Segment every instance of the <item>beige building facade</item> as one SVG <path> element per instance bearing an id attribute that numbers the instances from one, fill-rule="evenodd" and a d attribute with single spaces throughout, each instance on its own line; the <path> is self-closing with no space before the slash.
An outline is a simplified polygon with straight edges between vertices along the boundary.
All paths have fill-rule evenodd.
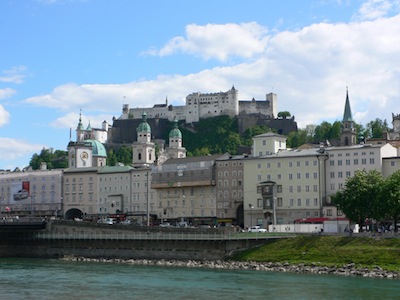
<path id="1" fill-rule="evenodd" d="M 259 157 L 250 157 L 244 160 L 244 206 L 245 226 L 261 225 L 265 227 L 270 224 L 288 224 L 293 222 L 298 219 L 314 217 L 320 217 L 322 213 L 322 200 L 325 193 L 325 179 L 324 162 L 327 158 L 327 155 L 319 152 L 318 149 L 305 149 L 303 150 L 283 150 L 278 153 Z"/>
<path id="2" fill-rule="evenodd" d="M 222 155 L 210 155 L 212 156 L 191 157 L 167 160 L 164 164 L 157 166 L 153 168 L 151 188 L 157 190 L 157 214 L 159 219 L 174 222 L 184 221 L 193 225 L 210 224 L 215 224 L 216 220 L 216 199 L 215 186 L 214 161 Z"/>

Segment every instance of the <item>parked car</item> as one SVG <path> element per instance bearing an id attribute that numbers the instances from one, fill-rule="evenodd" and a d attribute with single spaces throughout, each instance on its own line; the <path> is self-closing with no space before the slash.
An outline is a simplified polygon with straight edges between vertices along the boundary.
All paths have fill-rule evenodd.
<path id="1" fill-rule="evenodd" d="M 107 224 L 111 225 L 115 223 L 113 219 L 111 218 L 107 218 L 103 219 L 100 219 L 96 222 L 99 223 L 103 224 Z"/>
<path id="2" fill-rule="evenodd" d="M 21 190 L 20 190 L 13 195 L 13 199 L 16 201 L 27 199 L 29 195 L 28 191 L 24 189 L 23 189 Z"/>
<path id="3" fill-rule="evenodd" d="M 172 225 L 171 224 L 167 222 L 164 222 L 159 225 L 161 227 L 172 227 Z"/>
<path id="4" fill-rule="evenodd" d="M 120 224 L 125 225 L 130 225 L 131 224 L 131 220 L 127 219 L 126 219 L 122 221 L 121 220 Z"/>
<path id="5" fill-rule="evenodd" d="M 268 232 L 267 231 L 266 229 L 259 226 L 252 226 L 248 228 L 248 232 L 264 233 Z"/>

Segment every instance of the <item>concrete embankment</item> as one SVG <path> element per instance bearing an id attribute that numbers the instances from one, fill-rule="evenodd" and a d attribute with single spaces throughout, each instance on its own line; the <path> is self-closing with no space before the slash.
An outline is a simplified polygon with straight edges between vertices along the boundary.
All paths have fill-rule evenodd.
<path id="1" fill-rule="evenodd" d="M 51 222 L 44 231 L 28 232 L 14 232 L 2 237 L 3 242 L 0 248 L 0 256 L 38 257 L 50 257 L 79 256 L 97 258 L 141 259 L 212 260 L 221 259 L 235 252 L 266 244 L 267 240 L 265 235 L 253 236 L 253 238 L 244 238 L 237 234 L 231 229 L 162 228 L 154 227 L 140 227 L 117 225 L 97 224 L 81 222 Z"/>

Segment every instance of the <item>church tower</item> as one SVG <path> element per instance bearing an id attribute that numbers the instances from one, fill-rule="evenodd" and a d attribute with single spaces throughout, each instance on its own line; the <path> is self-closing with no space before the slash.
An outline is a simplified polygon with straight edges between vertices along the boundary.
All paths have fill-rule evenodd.
<path id="1" fill-rule="evenodd" d="M 174 128 L 170 131 L 169 136 L 169 145 L 167 149 L 166 147 L 166 151 L 168 158 L 185 158 L 186 156 L 186 150 L 182 145 L 182 134 L 178 127 L 178 121 L 175 117 L 174 124 Z"/>
<path id="2" fill-rule="evenodd" d="M 354 122 L 352 115 L 348 93 L 348 89 L 346 89 L 346 99 L 344 113 L 342 122 L 341 135 L 341 146 L 348 146 L 355 145 L 356 143 L 356 130 Z"/>
<path id="3" fill-rule="evenodd" d="M 142 121 L 136 129 L 137 133 L 137 141 L 133 143 L 132 148 L 132 164 L 137 167 L 146 165 L 153 164 L 156 158 L 155 153 L 155 144 L 151 140 L 151 128 L 147 121 L 147 114 L 144 112 L 142 116 Z"/>
<path id="4" fill-rule="evenodd" d="M 78 125 L 76 131 L 76 142 L 70 141 L 68 145 L 68 167 L 71 168 L 99 167 L 106 165 L 107 154 L 104 145 L 100 142 L 92 139 L 91 128 L 90 123 L 86 130 L 82 123 L 81 115 L 80 113 Z"/>

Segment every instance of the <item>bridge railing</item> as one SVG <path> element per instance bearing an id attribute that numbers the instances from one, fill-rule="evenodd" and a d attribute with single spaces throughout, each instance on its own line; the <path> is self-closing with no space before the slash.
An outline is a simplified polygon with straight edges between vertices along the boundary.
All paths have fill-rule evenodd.
<path id="1" fill-rule="evenodd" d="M 249 239 L 264 239 L 276 237 L 276 235 L 261 233 L 253 233 L 249 234 L 245 233 L 223 232 L 212 232 L 208 233 L 203 231 L 199 232 L 145 232 L 141 231 L 137 232 L 133 231 L 129 231 L 125 232 L 68 232 L 64 233 L 60 232 L 38 232 L 34 234 L 34 238 L 40 239 L 61 240 L 105 240 L 226 240 Z"/>

